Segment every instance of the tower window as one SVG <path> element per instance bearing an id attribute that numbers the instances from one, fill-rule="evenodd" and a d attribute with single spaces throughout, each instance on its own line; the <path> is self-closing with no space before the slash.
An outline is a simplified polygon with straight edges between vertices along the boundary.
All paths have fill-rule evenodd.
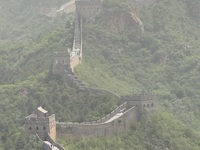
<path id="1" fill-rule="evenodd" d="M 32 130 L 31 126 L 30 128 L 29 126 L 29 130 Z"/>
<path id="2" fill-rule="evenodd" d="M 46 127 L 43 127 L 43 130 L 46 130 Z"/>
<path id="3" fill-rule="evenodd" d="M 151 106 L 153 107 L 154 105 L 152 102 Z"/>
<path id="4" fill-rule="evenodd" d="M 147 107 L 149 107 L 149 104 L 147 104 Z"/>
<path id="5" fill-rule="evenodd" d="M 142 106 L 145 107 L 145 104 Z"/>
<path id="6" fill-rule="evenodd" d="M 118 122 L 120 125 L 122 121 L 120 120 L 118 120 Z"/>
<path id="7" fill-rule="evenodd" d="M 36 127 L 36 130 L 39 130 L 39 127 Z"/>

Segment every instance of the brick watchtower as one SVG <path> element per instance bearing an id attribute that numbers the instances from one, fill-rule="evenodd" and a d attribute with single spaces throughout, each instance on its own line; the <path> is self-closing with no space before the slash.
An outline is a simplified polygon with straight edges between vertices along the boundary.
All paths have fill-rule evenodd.
<path id="1" fill-rule="evenodd" d="M 47 111 L 41 107 L 38 107 L 36 111 L 31 114 L 31 115 L 26 117 L 25 120 L 25 129 L 28 134 L 38 134 L 39 137 L 44 141 L 46 141 L 48 137 L 47 135 L 49 132 L 50 137 L 54 140 L 56 139 L 56 125 L 55 114 L 54 114 L 50 116 L 48 115 L 48 111 Z"/>
<path id="2" fill-rule="evenodd" d="M 71 68 L 70 61 L 70 53 L 68 52 L 55 52 L 54 55 L 53 70 L 53 74 L 59 74 L 61 75 L 63 71 L 63 68 L 60 68 L 60 66 L 69 66 L 67 67 Z"/>
<path id="3" fill-rule="evenodd" d="M 86 22 L 98 15 L 101 11 L 102 5 L 102 1 L 100 0 L 77 0 L 75 1 L 76 11 L 76 15 L 82 18 L 84 22 Z"/>
<path id="4" fill-rule="evenodd" d="M 128 102 L 129 107 L 134 106 L 138 107 L 137 108 L 137 117 L 138 121 L 141 121 L 142 119 L 143 114 L 146 112 L 150 112 L 154 110 L 155 110 L 155 99 L 156 99 L 154 95 L 148 94 L 133 94 L 135 95 L 122 96 L 121 98 L 121 102 Z"/>

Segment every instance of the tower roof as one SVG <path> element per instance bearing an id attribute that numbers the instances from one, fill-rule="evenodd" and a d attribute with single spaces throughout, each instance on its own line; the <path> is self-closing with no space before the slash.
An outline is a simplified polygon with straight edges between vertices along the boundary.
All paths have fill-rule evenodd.
<path id="1" fill-rule="evenodd" d="M 43 108 L 41 106 L 37 108 L 37 110 L 43 113 L 48 113 L 48 111 Z"/>

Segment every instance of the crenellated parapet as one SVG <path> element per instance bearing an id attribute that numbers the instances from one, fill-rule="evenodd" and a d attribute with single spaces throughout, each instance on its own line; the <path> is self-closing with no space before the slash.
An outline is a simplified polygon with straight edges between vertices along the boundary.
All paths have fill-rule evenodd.
<path id="1" fill-rule="evenodd" d="M 141 112 L 146 111 L 150 111 L 154 109 L 155 107 L 155 101 L 156 99 L 155 95 L 151 94 L 132 94 L 134 95 L 129 95 L 121 96 L 121 101 L 124 102 L 124 101 L 129 103 L 129 105 L 133 106 L 137 106 Z"/>

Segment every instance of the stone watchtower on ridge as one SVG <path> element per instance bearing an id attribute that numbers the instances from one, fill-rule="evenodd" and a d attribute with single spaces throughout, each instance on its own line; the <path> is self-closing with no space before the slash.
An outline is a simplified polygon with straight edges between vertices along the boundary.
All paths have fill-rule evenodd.
<path id="1" fill-rule="evenodd" d="M 127 102 L 129 106 L 129 107 L 134 106 L 138 107 L 137 108 L 137 120 L 140 121 L 142 120 L 142 117 L 145 112 L 150 112 L 154 110 L 155 110 L 155 96 L 151 94 L 133 94 L 135 95 L 131 95 L 123 96 L 121 98 L 121 102 Z"/>
<path id="2" fill-rule="evenodd" d="M 67 68 L 65 67 L 71 68 L 70 63 L 71 65 L 70 54 L 70 53 L 66 51 L 67 52 L 55 52 L 54 54 L 53 69 L 53 74 L 58 74 L 62 75 L 64 70 Z"/>
<path id="3" fill-rule="evenodd" d="M 83 22 L 86 22 L 90 20 L 99 14 L 101 11 L 102 4 L 102 0 L 76 0 L 75 3 L 76 9 L 76 13 L 77 17 L 81 18 L 82 20 L 83 18 Z"/>
<path id="4" fill-rule="evenodd" d="M 47 111 L 41 107 L 38 107 L 35 112 L 33 112 L 29 117 L 28 115 L 25 119 L 25 131 L 29 134 L 36 134 L 44 141 L 48 140 L 48 133 L 52 139 L 55 140 L 56 138 L 56 125 L 55 114 L 49 116 L 48 111 Z"/>

